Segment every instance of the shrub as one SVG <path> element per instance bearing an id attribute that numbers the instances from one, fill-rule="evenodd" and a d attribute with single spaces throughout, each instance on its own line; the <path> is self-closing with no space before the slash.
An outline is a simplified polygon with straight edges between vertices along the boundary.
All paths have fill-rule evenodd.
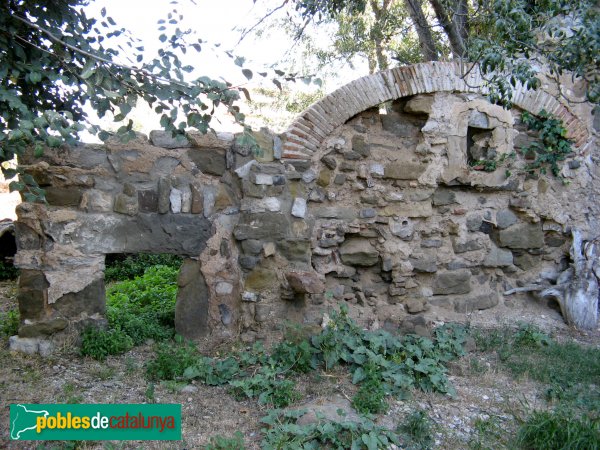
<path id="1" fill-rule="evenodd" d="M 190 343 L 183 343 L 180 338 L 173 342 L 165 342 L 157 344 L 155 358 L 147 363 L 146 370 L 146 374 L 150 380 L 174 380 L 182 377 L 187 368 L 195 365 L 200 357 L 194 345 Z"/>
<path id="2" fill-rule="evenodd" d="M 13 309 L 4 313 L 0 313 L 0 336 L 12 336 L 17 334 L 20 322 L 20 318 L 18 309 Z"/>
<path id="3" fill-rule="evenodd" d="M 134 345 L 139 345 L 150 339 L 157 341 L 163 341 L 174 337 L 174 318 L 177 289 L 177 269 L 165 266 L 148 267 L 143 276 L 117 283 L 109 288 L 107 294 L 107 316 L 109 324 L 109 329 L 105 331 L 101 330 L 89 331 L 82 335 L 82 354 L 91 356 L 98 359 L 104 359 L 107 354 L 118 354 L 128 350 Z M 101 345 L 90 341 L 94 339 L 100 339 Z M 125 343 L 131 343 L 127 349 Z"/>
<path id="4" fill-rule="evenodd" d="M 92 326 L 85 329 L 82 335 L 82 342 L 80 352 L 83 356 L 89 356 L 95 359 L 103 361 L 109 355 L 114 355 L 121 354 L 129 350 L 133 347 L 133 341 L 131 337 L 118 328 L 105 330 Z"/>
<path id="5" fill-rule="evenodd" d="M 105 280 L 108 282 L 115 281 L 123 281 L 144 275 L 146 269 L 153 266 L 162 265 L 178 270 L 181 265 L 182 258 L 176 255 L 166 254 L 108 254 L 106 258 Z"/>

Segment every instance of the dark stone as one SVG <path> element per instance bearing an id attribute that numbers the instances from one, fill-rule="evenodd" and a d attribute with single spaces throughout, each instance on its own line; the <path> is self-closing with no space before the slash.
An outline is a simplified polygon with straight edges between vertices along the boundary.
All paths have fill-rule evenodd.
<path id="1" fill-rule="evenodd" d="M 246 270 L 251 270 L 257 265 L 259 261 L 259 257 L 255 256 L 253 256 L 243 255 L 239 257 L 238 261 L 241 267 Z"/>
<path id="2" fill-rule="evenodd" d="M 187 151 L 189 157 L 203 173 L 218 176 L 222 176 L 226 170 L 226 157 L 224 149 L 210 148 L 192 148 Z"/>
<path id="3" fill-rule="evenodd" d="M 420 132 L 421 127 L 416 126 L 397 113 L 388 113 L 380 116 L 383 129 L 393 134 L 398 137 L 407 138 L 415 138 Z"/>
<path id="4" fill-rule="evenodd" d="M 349 220 L 353 220 L 357 218 L 357 214 L 355 209 L 346 207 L 320 207 L 314 209 L 313 213 L 315 217 L 319 218 L 340 219 Z"/>
<path id="5" fill-rule="evenodd" d="M 479 231 L 488 235 L 492 233 L 494 227 L 492 223 L 485 221 L 483 221 L 478 231 Z"/>
<path id="6" fill-rule="evenodd" d="M 433 197 L 433 206 L 444 206 L 456 203 L 456 196 L 454 192 L 446 189 L 440 188 L 435 191 Z"/>
<path id="7" fill-rule="evenodd" d="M 471 273 L 469 270 L 457 270 L 455 271 L 443 272 L 436 275 L 432 289 L 434 295 L 465 294 L 471 292 L 471 287 L 470 283 Z"/>
<path id="8" fill-rule="evenodd" d="M 241 245 L 243 252 L 249 255 L 258 255 L 261 253 L 263 246 L 263 242 L 259 240 L 255 239 L 248 239 L 243 241 Z"/>
<path id="9" fill-rule="evenodd" d="M 69 323 L 67 319 L 60 317 L 54 318 L 35 323 L 20 325 L 18 332 L 20 338 L 29 338 L 46 336 L 50 336 L 67 328 Z"/>
<path id="10" fill-rule="evenodd" d="M 542 230 L 541 224 L 537 224 L 521 223 L 499 232 L 499 241 L 502 246 L 517 249 L 530 249 L 543 247 L 544 243 L 544 234 Z"/>
<path id="11" fill-rule="evenodd" d="M 200 263 L 191 259 L 185 259 L 180 270 L 180 277 L 178 284 L 185 284 L 178 289 L 175 310 L 175 328 L 177 333 L 188 339 L 196 339 L 207 335 L 209 331 L 208 324 L 208 289 L 203 275 L 200 269 Z"/>
<path id="12" fill-rule="evenodd" d="M 223 325 L 227 326 L 231 324 L 233 320 L 233 314 L 229 306 L 225 304 L 219 304 L 218 307 L 221 317 L 221 321 Z"/>
<path id="13" fill-rule="evenodd" d="M 283 175 L 274 175 L 273 178 L 273 185 L 276 186 L 282 186 L 286 184 L 286 177 Z"/>
<path id="14" fill-rule="evenodd" d="M 344 263 L 345 264 L 357 266 L 364 266 L 366 267 L 376 265 L 379 261 L 379 253 L 371 244 L 368 240 L 362 239 L 349 239 L 344 242 L 340 248 L 340 252 L 341 258 Z"/>
<path id="15" fill-rule="evenodd" d="M 79 317 L 83 312 L 90 316 L 97 313 L 104 315 L 106 310 L 105 293 L 105 281 L 101 278 L 93 281 L 82 290 L 76 293 L 69 293 L 64 295 L 53 304 L 53 309 L 59 312 L 63 317 L 72 318 Z"/>
<path id="16" fill-rule="evenodd" d="M 360 135 L 355 135 L 352 139 L 352 150 L 361 157 L 366 157 L 370 156 L 370 150 L 368 144 L 366 144 L 364 136 Z"/>
<path id="17" fill-rule="evenodd" d="M 443 244 L 442 240 L 436 239 L 426 239 L 421 242 L 421 247 L 426 248 L 440 248 Z"/>
<path id="18" fill-rule="evenodd" d="M 343 155 L 346 160 L 353 161 L 361 159 L 361 155 L 356 152 L 351 150 L 352 151 L 348 151 L 344 152 L 344 155 Z"/>
<path id="19" fill-rule="evenodd" d="M 41 240 L 39 235 L 32 229 L 26 225 L 20 222 L 15 222 L 15 234 L 17 249 L 20 250 L 35 250 L 40 248 L 41 244 Z"/>
<path id="20" fill-rule="evenodd" d="M 144 190 L 142 191 L 138 191 L 138 198 L 139 210 L 142 212 L 158 212 L 158 195 L 157 191 L 153 190 Z"/>
<path id="21" fill-rule="evenodd" d="M 359 211 L 359 217 L 362 218 L 372 218 L 376 216 L 377 215 L 377 211 L 373 208 L 364 208 Z"/>
<path id="22" fill-rule="evenodd" d="M 286 163 L 292 165 L 295 169 L 298 172 L 302 173 L 309 169 L 312 165 L 312 162 L 308 160 L 287 160 Z"/>
<path id="23" fill-rule="evenodd" d="M 572 160 L 568 162 L 568 165 L 569 169 L 573 170 L 577 169 L 581 166 L 581 162 L 578 160 Z"/>
<path id="24" fill-rule="evenodd" d="M 491 308 L 499 304 L 499 300 L 498 295 L 494 293 L 489 293 L 491 294 L 482 295 L 471 298 L 459 298 L 454 300 L 454 308 L 456 312 L 463 313 L 468 313 L 472 312 L 476 310 L 483 310 Z"/>
<path id="25" fill-rule="evenodd" d="M 277 243 L 278 252 L 290 262 L 300 262 L 310 264 L 311 258 L 311 253 L 310 242 L 307 240 L 284 240 Z"/>
<path id="26" fill-rule="evenodd" d="M 547 246 L 552 247 L 559 247 L 563 245 L 566 241 L 566 238 L 561 234 L 556 232 L 550 231 L 545 233 L 544 237 L 544 241 Z"/>
<path id="27" fill-rule="evenodd" d="M 285 274 L 287 280 L 292 290 L 297 293 L 304 294 L 322 294 L 325 290 L 325 286 L 318 276 L 316 272 L 312 271 L 302 271 L 300 272 L 289 272 Z"/>
<path id="28" fill-rule="evenodd" d="M 346 172 L 350 172 L 355 171 L 355 165 L 352 163 L 346 161 L 342 161 L 340 165 L 339 171 L 340 170 Z"/>
<path id="29" fill-rule="evenodd" d="M 384 169 L 384 177 L 386 178 L 398 180 L 414 180 L 418 179 L 420 175 L 424 172 L 427 166 L 424 164 L 408 162 L 394 162 L 386 165 Z"/>
<path id="30" fill-rule="evenodd" d="M 433 273 L 437 272 L 436 260 L 435 256 L 428 256 L 420 258 L 410 258 L 409 260 L 412 265 L 415 272 L 428 273 Z"/>
<path id="31" fill-rule="evenodd" d="M 20 274 L 18 295 L 17 295 L 21 320 L 30 319 L 35 319 L 43 316 L 47 303 L 47 296 L 46 289 L 50 286 L 42 271 L 26 269 L 21 269 Z"/>
<path id="32" fill-rule="evenodd" d="M 278 285 L 279 283 L 277 276 L 277 272 L 274 270 L 257 267 L 251 272 L 247 276 L 245 280 L 244 286 L 246 290 L 250 291 L 255 292 L 272 289 Z"/>
<path id="33" fill-rule="evenodd" d="M 158 183 L 158 212 L 162 214 L 168 213 L 170 209 L 170 197 L 171 183 L 169 179 L 164 177 L 160 177 Z"/>
<path id="34" fill-rule="evenodd" d="M 335 158 L 330 155 L 326 155 L 321 158 L 321 161 L 328 169 L 333 170 L 337 167 L 337 162 Z"/>
<path id="35" fill-rule="evenodd" d="M 346 178 L 347 178 L 346 174 L 341 173 L 337 173 L 334 179 L 334 183 L 337 185 L 342 185 L 346 182 Z"/>
<path id="36" fill-rule="evenodd" d="M 453 240 L 453 246 L 454 252 L 458 254 L 473 251 L 479 250 L 483 248 L 482 244 L 476 240 L 471 240 L 464 243 L 459 243 Z"/>
<path id="37" fill-rule="evenodd" d="M 235 228 L 233 234 L 237 240 L 253 239 L 264 240 L 280 240 L 285 239 L 289 229 L 289 222 L 287 217 L 281 213 L 265 213 L 243 214 Z"/>
<path id="38" fill-rule="evenodd" d="M 473 217 L 468 217 L 466 222 L 467 228 L 469 231 L 473 232 L 478 231 L 481 226 L 483 222 L 483 221 L 482 217 L 478 216 L 471 216 Z"/>
<path id="39" fill-rule="evenodd" d="M 49 205 L 53 206 L 74 207 L 79 207 L 81 200 L 83 194 L 82 189 L 75 187 L 56 187 L 50 186 L 45 189 L 45 196 Z"/>
<path id="40" fill-rule="evenodd" d="M 510 209 L 505 209 L 498 212 L 496 216 L 497 227 L 500 229 L 505 229 L 518 222 L 518 218 Z"/>
<path id="41" fill-rule="evenodd" d="M 205 247 L 206 242 L 212 234 L 210 222 L 201 215 L 181 214 L 158 214 L 144 213 L 133 217 L 123 216 L 120 222 L 109 229 L 99 229 L 97 217 L 93 216 L 81 223 L 77 233 L 83 238 L 87 236 L 94 236 L 94 239 L 87 239 L 82 243 L 88 253 L 169 253 L 183 255 L 198 256 Z"/>

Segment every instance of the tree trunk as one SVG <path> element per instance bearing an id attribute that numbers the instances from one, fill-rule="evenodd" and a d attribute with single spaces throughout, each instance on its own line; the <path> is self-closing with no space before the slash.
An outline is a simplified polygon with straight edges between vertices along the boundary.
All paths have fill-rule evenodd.
<path id="1" fill-rule="evenodd" d="M 379 71 L 383 71 L 389 68 L 387 56 L 384 53 L 383 38 L 380 30 L 376 30 L 378 31 L 372 35 L 375 45 L 375 50 L 377 63 Z M 370 5 L 373 10 L 375 18 L 376 27 L 381 27 L 381 23 L 384 18 L 390 3 L 390 0 L 384 0 L 382 7 L 380 8 L 376 0 L 371 0 Z"/>
<path id="2" fill-rule="evenodd" d="M 423 57 L 425 61 L 437 61 L 438 57 L 432 33 L 429 25 L 422 10 L 421 0 L 404 0 L 406 6 L 416 29 Z"/>
<path id="3" fill-rule="evenodd" d="M 598 260 L 600 255 L 600 249 L 597 242 L 589 242 L 584 248 L 581 234 L 578 230 L 572 229 L 573 241 L 571 249 L 572 267 L 564 272 L 565 277 L 561 276 L 557 285 L 541 292 L 541 297 L 555 297 L 559 302 L 564 319 L 568 324 L 584 330 L 595 330 L 598 323 L 598 308 L 599 286 L 596 272 L 600 270 L 600 264 Z"/>
<path id="4" fill-rule="evenodd" d="M 457 19 L 458 15 L 454 13 L 454 18 L 451 20 L 447 10 L 440 0 L 429 0 L 435 12 L 437 19 L 448 37 L 453 54 L 458 57 L 463 57 L 465 54 L 466 47 L 461 33 L 459 29 Z M 461 3 L 464 3 L 464 0 L 458 0 L 455 4 L 457 13 Z M 461 8 L 466 10 L 466 4 Z"/>

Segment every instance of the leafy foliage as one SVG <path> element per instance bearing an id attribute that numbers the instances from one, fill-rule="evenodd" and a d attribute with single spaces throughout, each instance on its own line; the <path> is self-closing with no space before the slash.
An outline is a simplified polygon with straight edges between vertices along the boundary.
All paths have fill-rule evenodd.
<path id="1" fill-rule="evenodd" d="M 157 341 L 163 341 L 172 338 L 174 334 L 174 313 L 177 288 L 177 270 L 166 266 L 150 266 L 146 271 L 143 276 L 114 284 L 107 290 L 107 316 L 109 326 L 107 330 L 92 328 L 85 331 L 82 336 L 81 354 L 98 359 L 104 359 L 107 355 L 123 353 L 135 345 L 139 345 L 150 339 Z"/>
<path id="2" fill-rule="evenodd" d="M 0 336 L 4 336 L 9 337 L 17 334 L 20 322 L 20 317 L 18 309 L 12 309 L 4 313 L 0 313 Z"/>
<path id="3" fill-rule="evenodd" d="M 182 64 L 181 57 L 189 49 L 201 51 L 203 42 L 192 38 L 191 31 L 178 28 L 182 17 L 174 6 L 167 18 L 158 20 L 159 39 L 162 45 L 156 56 L 151 58 L 144 54 L 144 47 L 102 10 L 100 18 L 87 17 L 84 10 L 85 0 L 37 1 L 16 0 L 0 3 L 0 164 L 24 153 L 27 147 L 33 147 L 36 156 L 40 156 L 45 148 L 75 143 L 80 132 L 86 130 L 105 141 L 111 135 L 90 122 L 83 105 L 89 104 L 101 119 L 108 114 L 123 124 L 116 132 L 126 140 L 134 137 L 133 122 L 127 118 L 138 102 L 146 102 L 160 117 L 161 126 L 175 136 L 184 134 L 188 127 L 204 133 L 208 132 L 214 109 L 222 105 L 238 121 L 243 122 L 244 116 L 234 103 L 240 98 L 239 89 L 226 82 L 202 76 L 190 81 L 185 78 L 194 67 Z M 27 201 L 43 199 L 43 191 L 37 186 L 33 177 L 19 168 L 13 169 L 1 166 L 5 177 L 10 179 L 19 173 L 19 180 L 10 183 L 10 190 L 22 190 Z M 126 38 L 126 52 L 111 44 L 111 37 Z M 127 59 L 136 62 L 130 66 L 116 61 Z"/>
<path id="4" fill-rule="evenodd" d="M 151 266 L 161 265 L 177 269 L 181 266 L 182 258 L 176 255 L 168 254 L 142 254 L 110 254 L 106 256 L 106 260 L 105 279 L 107 282 L 128 280 L 143 275 L 146 269 Z"/>
<path id="5" fill-rule="evenodd" d="M 543 174 L 546 174 L 548 167 L 554 176 L 559 176 L 560 170 L 559 162 L 564 161 L 568 155 L 572 152 L 572 141 L 567 138 L 567 131 L 562 121 L 554 117 L 543 109 L 537 117 L 524 111 L 521 117 L 530 130 L 538 131 L 538 136 L 541 142 L 534 142 L 528 146 L 521 149 L 522 154 L 526 154 L 530 152 L 536 155 L 534 162 L 528 165 L 527 170 L 532 173 L 538 171 Z"/>
<path id="6" fill-rule="evenodd" d="M 129 350 L 133 347 L 133 339 L 119 328 L 114 328 L 105 330 L 95 327 L 87 327 L 81 335 L 82 341 L 80 351 L 81 355 L 88 356 L 101 361 L 105 360 L 108 355 L 114 355 L 121 354 Z"/>
<path id="7" fill-rule="evenodd" d="M 180 338 L 173 342 L 164 342 L 158 343 L 155 349 L 155 358 L 146 364 L 146 374 L 150 380 L 172 380 L 181 376 L 187 367 L 191 366 L 195 363 L 199 356 L 197 350 L 193 344 L 186 344 Z"/>
<path id="8" fill-rule="evenodd" d="M 365 449 L 372 450 L 383 448 L 388 448 L 393 444 L 400 445 L 400 441 L 392 431 L 376 425 L 368 419 L 364 418 L 357 422 L 343 421 L 336 422 L 323 420 L 318 422 L 301 426 L 295 423 L 306 411 L 298 410 L 279 411 L 274 410 L 261 420 L 267 427 L 262 430 L 265 436 L 260 447 L 266 450 L 276 449 L 285 450 L 293 450 L 301 448 Z"/>
<path id="9" fill-rule="evenodd" d="M 568 71 L 587 82 L 587 98 L 594 103 L 600 101 L 600 28 L 599 11 L 592 1 L 584 0 L 548 0 L 532 2 L 524 0 L 493 0 L 485 3 L 471 22 L 471 35 L 469 54 L 472 61 L 479 61 L 482 72 L 488 75 L 492 99 L 509 104 L 511 91 L 518 83 L 536 89 L 540 84 L 537 74 L 540 66 L 548 66 L 552 75 L 556 76 Z"/>
<path id="10" fill-rule="evenodd" d="M 431 448 L 434 442 L 432 430 L 432 423 L 426 411 L 422 410 L 416 410 L 408 415 L 402 423 L 398 426 L 397 430 L 402 436 L 407 448 L 412 449 L 426 449 Z"/>

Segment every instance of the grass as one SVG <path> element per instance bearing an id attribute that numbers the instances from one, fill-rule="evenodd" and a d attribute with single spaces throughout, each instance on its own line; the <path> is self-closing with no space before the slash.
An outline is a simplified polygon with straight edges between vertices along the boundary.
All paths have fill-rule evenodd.
<path id="1" fill-rule="evenodd" d="M 479 422 L 475 426 L 479 438 L 471 441 L 471 448 L 572 449 L 600 449 L 600 349 L 580 345 L 574 342 L 558 342 L 533 325 L 521 324 L 518 329 L 472 330 L 481 356 L 494 355 L 499 369 L 505 371 L 517 380 L 532 380 L 542 385 L 549 410 L 527 410 L 527 418 L 522 421 L 516 437 L 508 438 L 501 429 L 493 424 Z M 483 364 L 471 357 L 470 366 L 476 376 Z M 489 442 L 496 444 L 488 447 Z"/>

